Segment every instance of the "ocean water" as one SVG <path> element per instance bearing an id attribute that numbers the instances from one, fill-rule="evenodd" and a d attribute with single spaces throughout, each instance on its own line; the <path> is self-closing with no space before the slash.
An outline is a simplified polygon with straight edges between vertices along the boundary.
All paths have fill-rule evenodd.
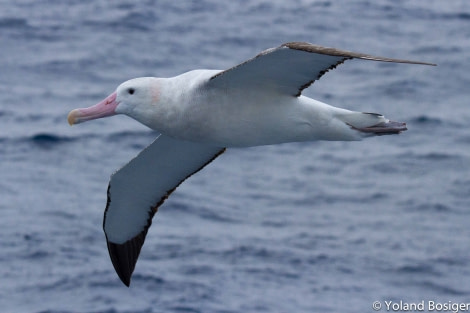
<path id="1" fill-rule="evenodd" d="M 212 1 L 110 1 L 4 0 L 0 2 L 0 312 L 64 313 L 242 312 L 373 312 L 373 302 L 378 300 L 386 312 L 386 301 L 457 303 L 470 303 L 470 91 L 470 1 L 419 1 L 372 0 L 368 1 Z M 382 113 L 395 120 L 407 122 L 409 130 L 398 136 L 381 136 L 358 142 L 312 142 L 229 150 L 210 165 L 184 183 L 160 209 L 149 232 L 129 289 L 120 282 L 109 259 L 101 224 L 109 176 L 151 142 L 158 135 L 129 118 L 119 116 L 69 127 L 65 118 L 71 109 L 95 104 L 126 79 L 142 76 L 170 77 L 195 68 L 226 69 L 264 50 L 288 41 L 303 41 L 372 54 L 438 63 L 438 67 L 386 64 L 358 60 L 348 61 L 319 80 L 303 94 L 348 109 Z"/>

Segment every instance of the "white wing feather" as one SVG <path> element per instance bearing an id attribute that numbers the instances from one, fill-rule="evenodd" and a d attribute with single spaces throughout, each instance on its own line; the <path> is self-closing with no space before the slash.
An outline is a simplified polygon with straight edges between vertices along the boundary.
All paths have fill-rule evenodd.
<path id="1" fill-rule="evenodd" d="M 204 167 L 224 151 L 224 148 L 204 145 L 197 143 L 181 141 L 160 134 L 156 140 L 126 165 L 111 176 L 108 191 L 108 200 L 104 216 L 103 226 L 106 236 L 110 256 L 116 271 L 123 282 L 128 285 L 147 232 L 153 216 L 157 211 L 159 206 L 166 200 L 173 190 L 187 178 Z"/>

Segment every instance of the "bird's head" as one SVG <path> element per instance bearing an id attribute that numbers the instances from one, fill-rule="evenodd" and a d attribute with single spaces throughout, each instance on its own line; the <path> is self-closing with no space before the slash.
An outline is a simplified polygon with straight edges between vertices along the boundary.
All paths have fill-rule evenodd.
<path id="1" fill-rule="evenodd" d="M 73 109 L 68 115 L 68 121 L 70 125 L 81 123 L 87 121 L 119 114 L 125 114 L 145 124 L 153 108 L 158 101 L 159 97 L 158 79 L 151 77 L 142 77 L 129 80 L 123 83 L 117 87 L 116 91 L 112 93 L 107 97 L 93 106 L 86 108 Z"/>

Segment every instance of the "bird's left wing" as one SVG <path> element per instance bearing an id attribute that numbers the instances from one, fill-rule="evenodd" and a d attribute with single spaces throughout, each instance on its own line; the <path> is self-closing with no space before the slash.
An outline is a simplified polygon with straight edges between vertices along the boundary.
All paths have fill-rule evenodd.
<path id="1" fill-rule="evenodd" d="M 224 148 L 177 140 L 160 134 L 156 140 L 125 166 L 112 175 L 109 183 L 107 204 L 104 215 L 103 227 L 111 260 L 116 271 L 123 283 L 129 286 L 131 276 L 153 217 L 158 208 L 179 185 L 187 178 L 201 169 L 224 152 Z"/>
<path id="2" fill-rule="evenodd" d="M 208 82 L 207 87 L 227 89 L 234 88 L 241 88 L 248 90 L 251 88 L 256 89 L 269 90 L 284 94 L 295 96 L 300 96 L 302 90 L 309 86 L 327 72 L 347 60 L 355 58 L 378 61 L 430 65 L 436 65 L 430 63 L 381 57 L 320 46 L 304 42 L 289 42 L 275 48 L 268 49 L 262 52 L 255 57 L 227 70 L 220 72 L 212 77 Z"/>

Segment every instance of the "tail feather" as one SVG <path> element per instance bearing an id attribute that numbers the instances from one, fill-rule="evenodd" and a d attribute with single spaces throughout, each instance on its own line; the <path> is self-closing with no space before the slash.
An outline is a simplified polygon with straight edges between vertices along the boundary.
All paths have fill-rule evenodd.
<path id="1" fill-rule="evenodd" d="M 377 135 L 385 135 L 398 134 L 402 132 L 407 130 L 406 123 L 401 122 L 389 121 L 387 122 L 380 123 L 378 124 L 373 126 L 362 128 L 355 128 L 354 126 L 350 125 L 352 128 L 361 132 L 367 133 L 371 133 Z"/>
<path id="2" fill-rule="evenodd" d="M 398 134 L 402 132 L 407 130 L 406 123 L 391 121 L 387 119 L 381 114 L 373 113 L 352 112 L 349 114 L 341 115 L 340 119 L 343 121 L 353 129 L 365 133 L 370 134 L 381 135 Z"/>

